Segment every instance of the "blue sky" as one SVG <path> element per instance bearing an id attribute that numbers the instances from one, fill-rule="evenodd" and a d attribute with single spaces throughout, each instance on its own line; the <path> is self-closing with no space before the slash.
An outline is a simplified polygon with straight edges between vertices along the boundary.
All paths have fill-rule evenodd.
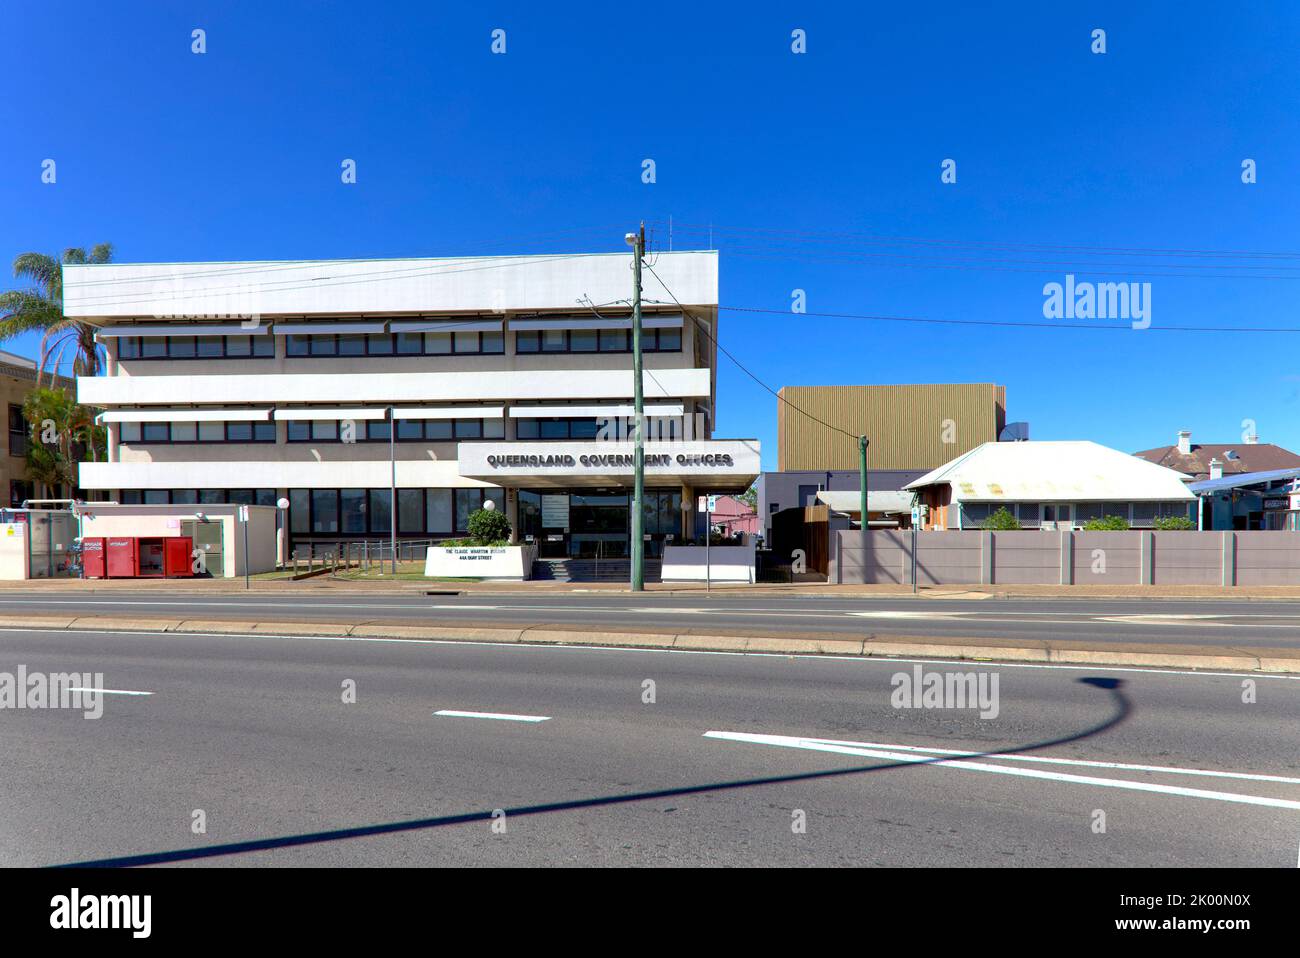
<path id="1" fill-rule="evenodd" d="M 6 66 L 0 77 L 0 257 L 113 241 L 118 261 L 371 257 L 624 249 L 621 235 L 645 218 L 658 245 L 691 248 L 720 249 L 722 304 L 779 311 L 723 314 L 720 341 L 767 384 L 993 381 L 1007 386 L 1010 419 L 1029 420 L 1034 439 L 1088 438 L 1130 451 L 1170 443 L 1181 427 L 1203 441 L 1236 441 L 1249 418 L 1262 438 L 1300 451 L 1300 333 L 1178 333 L 1163 326 L 1300 327 L 1300 124 L 1300 4 L 1006 4 L 603 4 L 557 12 L 554 5 L 389 3 L 68 3 L 57 9 L 29 5 L 6 12 Z M 1068 329 L 1043 318 L 1043 285 L 1073 273 L 1081 279 L 1151 282 L 1151 329 Z M 719 379 L 720 434 L 762 438 L 768 468 L 776 467 L 776 400 L 723 358 Z M 1049 328 L 901 323 L 789 314 L 792 289 L 806 290 L 808 311 L 1042 325 Z M 1293 254 L 1293 258 L 1122 253 L 1129 249 Z M 358 184 L 340 184 L 341 159 L 357 160 Z M 207 30 L 207 54 L 190 53 L 193 28 Z M 490 53 L 492 29 L 506 29 L 506 55 Z M 57 184 L 40 183 L 44 158 L 57 160 Z M 807 54 L 790 52 L 794 28 L 807 30 Z M 1257 161 L 1258 183 L 1240 182 L 1244 158 Z M 940 183 L 940 163 L 956 160 L 957 183 Z M 1106 30 L 1106 54 L 1090 52 L 1093 29 Z M 2 347 L 34 355 L 36 341 L 22 338 Z M 644 158 L 656 161 L 656 183 L 641 183 Z M 1063 247 L 1104 247 L 1102 256 Z"/>

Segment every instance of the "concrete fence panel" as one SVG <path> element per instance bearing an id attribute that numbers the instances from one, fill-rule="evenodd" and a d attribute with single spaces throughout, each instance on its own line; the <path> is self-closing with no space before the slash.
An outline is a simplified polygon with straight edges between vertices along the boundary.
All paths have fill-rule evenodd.
<path id="1" fill-rule="evenodd" d="M 1300 535 L 1286 531 L 1239 531 L 1234 534 L 1236 541 L 1236 585 L 1287 585 L 1300 584 Z"/>
<path id="2" fill-rule="evenodd" d="M 1191 585 L 1221 585 L 1223 573 L 1223 538 L 1221 533 L 1190 531 L 1166 531 L 1153 533 L 1154 542 L 1153 559 L 1153 584 Z"/>
<path id="3" fill-rule="evenodd" d="M 917 580 L 919 585 L 1036 584 L 1300 585 L 1300 534 L 1286 531 L 1082 531 L 1064 532 L 1024 530 L 995 532 L 952 530 L 917 533 Z M 864 535 L 857 529 L 835 532 L 831 580 L 844 582 L 910 584 L 912 572 L 912 532 L 880 529 Z"/>
<path id="4" fill-rule="evenodd" d="M 1060 539 L 1057 533 L 1040 531 L 999 531 L 993 533 L 992 579 L 994 583 L 1009 584 L 1058 584 L 1060 580 Z"/>
<path id="5" fill-rule="evenodd" d="M 930 531 L 917 533 L 917 584 L 922 585 L 953 584 L 979 584 L 981 580 L 981 532 L 964 531 Z M 904 545 L 909 554 L 911 546 L 910 535 L 905 534 Z M 911 582 L 909 568 L 909 576 L 906 581 Z"/>
<path id="6" fill-rule="evenodd" d="M 1142 554 L 1140 533 L 1128 531 L 1078 531 L 1073 534 L 1074 584 L 1091 584 L 1132 585 L 1141 583 L 1141 564 Z"/>

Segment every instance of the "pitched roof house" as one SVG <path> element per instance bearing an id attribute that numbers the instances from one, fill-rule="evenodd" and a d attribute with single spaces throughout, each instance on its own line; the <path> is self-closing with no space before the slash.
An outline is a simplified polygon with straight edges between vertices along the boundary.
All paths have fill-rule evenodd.
<path id="1" fill-rule="evenodd" d="M 1259 443 L 1254 435 L 1239 443 L 1192 444 L 1190 431 L 1179 431 L 1176 445 L 1159 447 L 1133 453 L 1139 458 L 1190 475 L 1197 481 L 1221 477 L 1212 474 L 1211 460 L 1219 460 L 1222 477 L 1300 467 L 1300 456 L 1274 444 Z"/>

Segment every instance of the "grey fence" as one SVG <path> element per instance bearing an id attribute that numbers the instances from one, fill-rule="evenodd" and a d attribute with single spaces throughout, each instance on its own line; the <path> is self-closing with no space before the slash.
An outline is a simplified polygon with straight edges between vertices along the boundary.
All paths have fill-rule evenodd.
<path id="1" fill-rule="evenodd" d="M 1300 585 L 1300 533 L 1285 531 L 947 531 L 917 532 L 916 537 L 916 581 L 918 585 L 1053 584 Z M 912 584 L 912 532 L 895 530 L 833 532 L 828 580 L 835 583 L 866 584 L 886 583 Z"/>

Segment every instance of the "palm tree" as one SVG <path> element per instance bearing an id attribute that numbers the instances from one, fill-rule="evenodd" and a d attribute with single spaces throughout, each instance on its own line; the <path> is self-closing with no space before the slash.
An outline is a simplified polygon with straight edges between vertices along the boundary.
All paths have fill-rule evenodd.
<path id="1" fill-rule="evenodd" d="M 31 438 L 26 450 L 27 477 L 44 487 L 46 497 L 56 497 L 65 489 L 70 493 L 77 488 L 78 464 L 85 452 L 89 450 L 92 459 L 98 460 L 98 451 L 105 446 L 103 427 L 96 424 L 94 409 L 76 403 L 71 394 L 63 389 L 38 387 L 28 394 L 23 403 L 23 414 L 29 425 Z"/>
<path id="2" fill-rule="evenodd" d="M 52 357 L 56 375 L 66 349 L 72 348 L 76 350 L 73 362 L 73 376 L 96 376 L 101 368 L 101 353 L 94 337 L 95 326 L 63 316 L 63 296 L 61 262 L 46 254 L 30 252 L 17 256 L 13 265 L 14 277 L 31 281 L 31 288 L 0 293 L 0 342 L 5 342 L 27 331 L 43 330 L 38 367 L 38 383 Z M 66 248 L 60 261 L 64 264 L 97 264 L 111 262 L 113 252 L 111 244 L 97 244 L 88 254 L 81 248 Z"/>

